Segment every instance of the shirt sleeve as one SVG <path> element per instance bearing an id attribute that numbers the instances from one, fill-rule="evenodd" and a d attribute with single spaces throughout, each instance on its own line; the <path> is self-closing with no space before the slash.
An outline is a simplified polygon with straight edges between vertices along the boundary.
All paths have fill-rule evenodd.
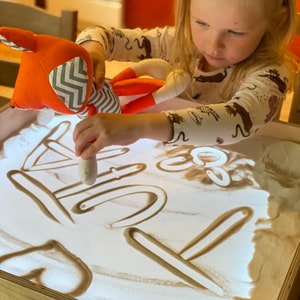
<path id="1" fill-rule="evenodd" d="M 168 61 L 170 60 L 174 35 L 174 28 L 172 27 L 157 28 L 149 30 L 137 28 L 135 29 L 126 29 L 106 28 L 99 26 L 95 26 L 91 27 L 88 27 L 79 34 L 76 41 L 79 44 L 90 40 L 98 42 L 103 46 L 105 53 L 105 60 L 132 61 L 137 61 L 148 58 L 161 58 Z"/>
<path id="2" fill-rule="evenodd" d="M 235 143 L 252 136 L 256 131 L 274 118 L 281 106 L 286 95 L 289 82 L 289 76 L 288 69 L 284 66 L 272 66 L 268 68 L 254 72 L 245 77 L 232 99 L 225 103 L 206 105 L 201 105 L 191 108 L 180 110 L 164 112 L 168 117 L 173 127 L 173 138 L 167 143 L 179 145 L 182 144 L 205 145 L 213 145 L 230 144 Z"/>

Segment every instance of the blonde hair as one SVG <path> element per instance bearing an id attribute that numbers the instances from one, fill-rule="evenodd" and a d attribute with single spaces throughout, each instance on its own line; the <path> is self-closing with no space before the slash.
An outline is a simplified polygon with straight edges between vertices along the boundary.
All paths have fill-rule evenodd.
<path id="1" fill-rule="evenodd" d="M 231 98 L 239 83 L 246 75 L 247 73 L 263 66 L 267 66 L 273 64 L 280 64 L 285 61 L 289 63 L 291 77 L 292 79 L 296 66 L 292 55 L 288 52 L 288 48 L 293 38 L 296 26 L 296 16 L 297 12 L 296 7 L 295 0 L 250 0 L 253 4 L 260 5 L 259 10 L 267 21 L 267 29 L 265 34 L 256 50 L 245 60 L 237 64 L 232 74 L 231 83 L 226 89 L 222 96 L 228 100 Z M 192 68 L 193 60 L 200 56 L 192 40 L 190 17 L 190 8 L 191 0 L 176 0 L 175 8 L 176 20 L 176 26 L 174 46 L 173 51 L 173 55 L 171 60 L 174 68 L 180 68 L 192 73 L 191 66 Z M 293 80 L 291 80 L 291 84 L 289 88 L 291 88 Z"/>

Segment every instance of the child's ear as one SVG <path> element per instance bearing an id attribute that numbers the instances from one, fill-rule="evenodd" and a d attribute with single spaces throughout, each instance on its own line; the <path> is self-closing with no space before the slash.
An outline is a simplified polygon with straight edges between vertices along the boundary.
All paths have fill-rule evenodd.
<path id="1" fill-rule="evenodd" d="M 27 52 L 34 52 L 35 50 L 35 40 L 34 33 L 30 31 L 24 30 L 17 28 L 4 27 L 0 27 L 0 41 L 9 46 L 13 49 L 22 51 Z"/>

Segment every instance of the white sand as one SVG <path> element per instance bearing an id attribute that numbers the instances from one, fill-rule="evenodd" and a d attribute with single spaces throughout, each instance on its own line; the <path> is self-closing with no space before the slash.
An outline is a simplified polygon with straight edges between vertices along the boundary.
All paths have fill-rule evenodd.
<path id="1" fill-rule="evenodd" d="M 276 144 L 278 140 L 258 137 L 235 146 L 220 148 L 179 147 L 168 148 L 149 140 L 142 140 L 129 147 L 111 147 L 98 154 L 98 177 L 94 186 L 90 187 L 80 183 L 78 168 L 79 159 L 73 154 L 72 129 L 77 121 L 77 117 L 56 117 L 46 126 L 32 126 L 25 129 L 17 136 L 6 141 L 0 161 L 1 202 L 0 219 L 0 268 L 18 275 L 28 274 L 33 270 L 43 267 L 45 271 L 42 276 L 35 275 L 31 280 L 40 281 L 46 286 L 82 299 L 201 299 L 205 300 L 246 298 L 275 300 L 292 258 L 299 232 L 299 171 L 296 166 L 300 154 L 299 145 L 286 143 Z M 142 249 L 140 243 L 147 249 Z"/>

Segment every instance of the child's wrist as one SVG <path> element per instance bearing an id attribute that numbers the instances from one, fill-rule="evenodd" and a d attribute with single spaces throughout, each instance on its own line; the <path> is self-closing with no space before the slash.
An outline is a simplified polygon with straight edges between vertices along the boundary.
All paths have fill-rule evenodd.
<path id="1" fill-rule="evenodd" d="M 147 114 L 147 118 L 148 120 L 143 124 L 145 125 L 144 130 L 144 137 L 149 138 L 166 143 L 167 142 L 172 138 L 173 133 L 173 129 L 172 125 L 169 120 L 167 115 L 163 113 L 156 113 L 152 114 Z"/>

